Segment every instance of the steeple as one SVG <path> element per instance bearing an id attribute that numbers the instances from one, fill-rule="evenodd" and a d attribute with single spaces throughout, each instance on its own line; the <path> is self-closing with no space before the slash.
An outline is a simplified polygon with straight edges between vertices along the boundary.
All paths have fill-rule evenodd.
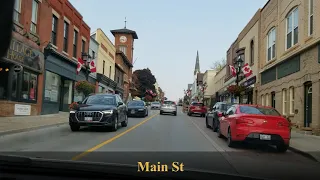
<path id="1" fill-rule="evenodd" d="M 194 75 L 195 75 L 200 72 L 200 68 L 199 59 L 199 54 L 197 49 L 196 63 L 195 64 Z"/>

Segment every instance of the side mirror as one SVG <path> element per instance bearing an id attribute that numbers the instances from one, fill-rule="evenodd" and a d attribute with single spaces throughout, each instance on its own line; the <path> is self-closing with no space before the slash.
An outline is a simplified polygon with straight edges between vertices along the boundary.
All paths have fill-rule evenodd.
<path id="1" fill-rule="evenodd" d="M 123 102 L 118 102 L 118 106 L 124 105 L 123 104 Z"/>

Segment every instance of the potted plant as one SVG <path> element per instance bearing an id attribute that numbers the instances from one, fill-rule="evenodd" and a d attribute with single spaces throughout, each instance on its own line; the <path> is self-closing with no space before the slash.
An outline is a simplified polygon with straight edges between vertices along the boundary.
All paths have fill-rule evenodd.
<path id="1" fill-rule="evenodd" d="M 85 95 L 83 96 L 88 96 L 90 94 L 95 92 L 95 86 L 87 81 L 79 81 L 75 84 L 75 89 L 79 92 L 81 92 Z"/>
<path id="2" fill-rule="evenodd" d="M 236 95 L 239 95 L 243 90 L 244 92 L 245 88 L 244 86 L 234 85 L 230 85 L 227 89 L 229 93 Z"/>
<path id="3" fill-rule="evenodd" d="M 79 104 L 76 102 L 74 102 L 70 104 L 69 107 L 70 110 L 77 110 L 79 108 Z"/>

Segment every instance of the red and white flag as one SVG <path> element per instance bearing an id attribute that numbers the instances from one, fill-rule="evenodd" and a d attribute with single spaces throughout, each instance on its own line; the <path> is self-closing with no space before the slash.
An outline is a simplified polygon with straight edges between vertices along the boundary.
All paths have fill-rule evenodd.
<path id="1" fill-rule="evenodd" d="M 235 77 L 237 74 L 235 67 L 231 65 L 229 65 L 230 70 L 233 77 Z"/>
<path id="2" fill-rule="evenodd" d="M 242 70 L 246 78 L 247 78 L 252 75 L 253 72 L 252 71 L 248 63 L 246 63 L 242 68 Z"/>
<path id="3" fill-rule="evenodd" d="M 96 61 L 92 60 L 91 61 L 89 64 L 91 73 L 95 73 L 96 71 L 96 67 L 95 62 Z"/>
<path id="4" fill-rule="evenodd" d="M 78 74 L 81 70 L 82 66 L 84 63 L 84 61 L 80 58 L 78 58 L 78 60 L 76 72 Z"/>

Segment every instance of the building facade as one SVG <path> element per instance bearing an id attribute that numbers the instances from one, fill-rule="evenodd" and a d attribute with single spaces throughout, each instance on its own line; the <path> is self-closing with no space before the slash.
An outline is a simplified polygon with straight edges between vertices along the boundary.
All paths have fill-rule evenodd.
<path id="1" fill-rule="evenodd" d="M 91 58 L 91 61 L 94 61 L 96 66 L 97 64 L 98 59 L 99 43 L 92 37 L 90 37 L 89 48 L 89 54 Z M 95 73 L 90 73 L 89 76 L 96 80 L 97 78 L 97 72 L 93 72 Z M 97 80 L 96 83 L 96 92 L 99 92 L 99 88 Z M 75 100 L 75 102 L 79 102 L 77 101 Z"/>
<path id="2" fill-rule="evenodd" d="M 213 98 L 214 103 L 219 102 L 223 102 L 225 98 L 224 99 L 225 87 L 225 82 L 227 70 L 227 65 L 225 65 L 222 69 L 215 74 L 213 82 L 214 86 L 213 94 L 214 96 L 214 100 Z"/>
<path id="3" fill-rule="evenodd" d="M 91 34 L 91 37 L 96 40 L 99 44 L 97 63 L 96 65 L 97 67 L 98 92 L 101 93 L 115 93 L 115 92 L 117 85 L 114 81 L 115 75 L 115 56 L 116 50 L 113 44 L 110 40 L 102 30 L 102 29 L 98 28 L 96 31 Z"/>
<path id="4" fill-rule="evenodd" d="M 133 66 L 130 62 L 128 58 L 122 51 L 118 50 L 116 52 L 116 64 L 119 68 L 119 71 L 122 72 L 122 76 L 121 76 L 123 80 L 122 81 L 121 80 L 122 84 L 120 87 L 122 88 L 123 98 L 123 99 L 125 102 L 128 101 L 129 93 L 129 84 L 130 84 L 129 80 L 129 76 L 131 72 Z"/>
<path id="5" fill-rule="evenodd" d="M 318 10 L 320 7 L 320 1 L 312 0 L 302 0 L 304 1 L 294 0 L 283 1 L 277 0 L 270 0 L 261 11 L 260 56 L 260 73 L 261 71 L 260 85 L 258 89 L 259 93 L 259 98 L 258 103 L 275 107 L 281 113 L 287 116 L 292 122 L 297 124 L 298 127 L 310 130 L 320 129 L 320 111 L 319 107 L 320 101 L 319 97 L 320 87 L 320 47 L 319 43 L 320 31 L 320 14 Z"/>
<path id="6" fill-rule="evenodd" d="M 195 62 L 194 76 L 193 83 L 191 91 L 191 101 L 196 100 L 198 97 L 198 88 L 197 83 L 198 85 L 197 81 L 198 77 L 198 73 L 200 73 L 200 69 L 199 54 L 197 50 L 196 63 Z"/>
<path id="7" fill-rule="evenodd" d="M 213 100 L 214 90 L 214 78 L 216 74 L 216 71 L 214 70 L 208 70 L 204 73 L 203 78 L 203 84 L 205 85 L 206 89 L 204 91 L 204 102 L 207 106 L 211 106 Z"/>
<path id="8" fill-rule="evenodd" d="M 44 56 L 40 47 L 41 42 L 39 30 L 45 27 L 45 19 L 36 18 L 43 15 L 46 16 L 46 12 L 41 9 L 48 7 L 48 2 L 26 0 L 28 1 L 16 0 L 13 17 L 14 22 L 11 43 L 6 55 L 0 59 L 0 116 L 31 115 L 38 115 L 41 113 L 43 88 L 44 66 Z"/>
<path id="9" fill-rule="evenodd" d="M 72 5 L 68 0 L 48 0 L 49 6 L 43 8 L 40 12 L 46 12 L 46 14 L 41 16 L 41 18 L 45 23 L 45 27 L 39 31 L 40 38 L 43 45 L 45 57 L 44 88 L 42 108 L 42 114 L 48 114 L 57 113 L 60 111 L 69 111 L 69 106 L 74 100 L 82 96 L 82 95 L 75 91 L 74 84 L 78 81 L 86 80 L 86 74 L 83 68 L 77 75 L 76 73 L 77 63 L 77 59 L 82 57 L 82 53 L 88 53 L 90 37 L 90 27 L 83 21 L 83 17 L 81 15 Z M 88 81 L 95 85 L 95 80 L 89 76 Z"/>

